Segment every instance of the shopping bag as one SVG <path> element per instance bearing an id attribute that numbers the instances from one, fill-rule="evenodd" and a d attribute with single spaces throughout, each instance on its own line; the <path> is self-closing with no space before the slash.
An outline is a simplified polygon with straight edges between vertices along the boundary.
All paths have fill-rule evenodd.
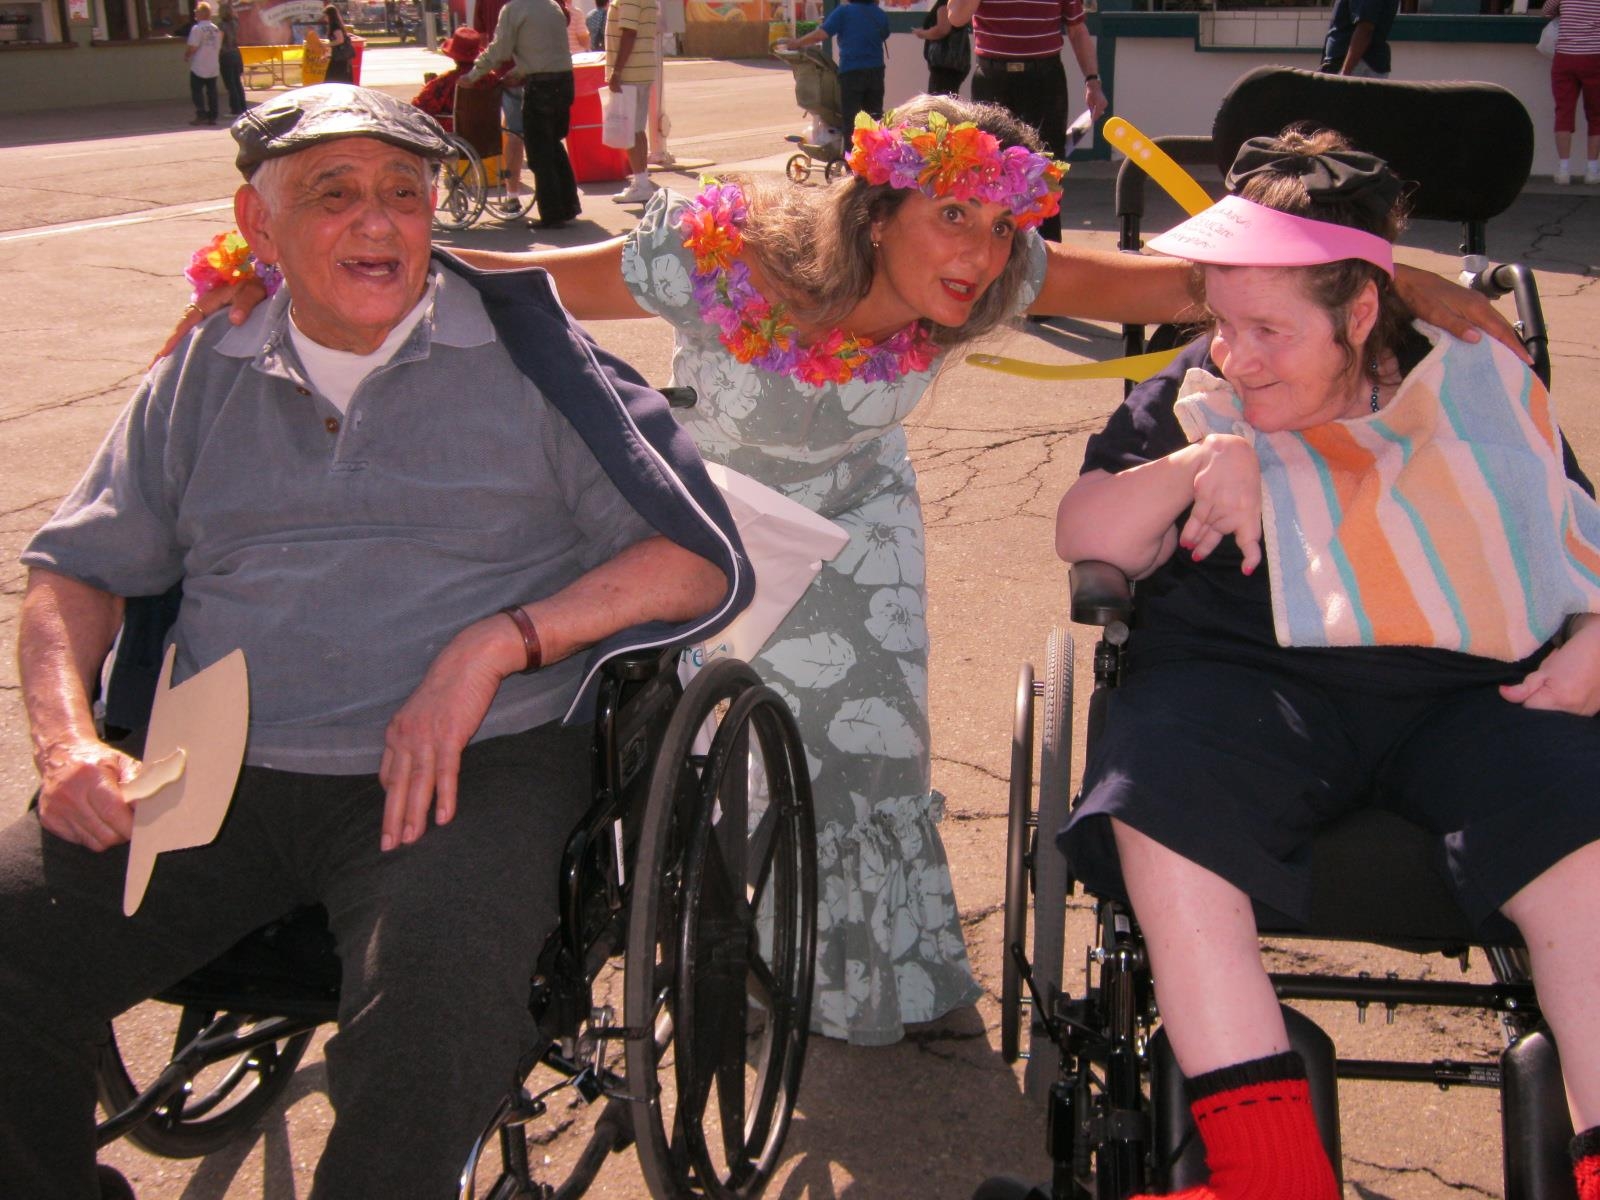
<path id="1" fill-rule="evenodd" d="M 846 529 L 746 476 L 717 464 L 707 463 L 706 470 L 725 499 L 755 573 L 755 592 L 749 607 L 715 638 L 689 650 L 685 665 L 691 672 L 720 657 L 752 658 L 776 630 L 821 569 L 822 563 L 835 557 L 850 539 Z"/>
<path id="2" fill-rule="evenodd" d="M 602 144 L 615 149 L 629 150 L 634 144 L 636 136 L 635 121 L 637 109 L 637 90 L 640 85 L 623 84 L 618 92 L 606 91 L 602 131 Z"/>
<path id="3" fill-rule="evenodd" d="M 1541 32 L 1537 45 L 1538 52 L 1546 57 L 1553 57 L 1556 52 L 1556 44 L 1559 33 L 1559 18 L 1554 18 L 1547 22 Z"/>

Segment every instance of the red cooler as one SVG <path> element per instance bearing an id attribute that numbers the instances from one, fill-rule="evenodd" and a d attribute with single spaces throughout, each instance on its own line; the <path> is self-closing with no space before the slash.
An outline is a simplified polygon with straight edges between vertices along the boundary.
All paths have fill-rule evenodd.
<path id="1" fill-rule="evenodd" d="M 350 40 L 353 51 L 353 59 L 351 64 L 352 82 L 358 86 L 361 82 L 361 74 L 364 51 L 366 43 L 364 38 L 349 34 L 347 30 L 347 36 Z"/>
<path id="2" fill-rule="evenodd" d="M 601 94 L 605 89 L 604 52 L 574 54 L 575 98 L 570 114 L 570 126 L 566 145 L 577 182 L 620 181 L 630 174 L 626 151 L 606 146 L 602 140 L 603 112 Z"/>

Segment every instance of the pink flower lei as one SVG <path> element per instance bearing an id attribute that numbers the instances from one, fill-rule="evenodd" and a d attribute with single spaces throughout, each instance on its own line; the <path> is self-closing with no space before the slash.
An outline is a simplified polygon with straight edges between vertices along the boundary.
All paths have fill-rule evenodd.
<path id="1" fill-rule="evenodd" d="M 693 295 L 704 318 L 717 327 L 720 341 L 739 361 L 813 385 L 842 384 L 854 378 L 891 382 L 928 368 L 939 354 L 922 322 L 916 321 L 879 344 L 857 338 L 837 328 L 807 347 L 799 344 L 797 328 L 784 304 L 770 302 L 755 288 L 747 265 L 740 258 L 748 212 L 743 194 L 736 185 L 711 184 L 692 200 L 677 223 L 686 247 L 694 254 Z"/>
<path id="2" fill-rule="evenodd" d="M 1069 165 L 1019 146 L 1001 147 L 997 138 L 968 121 L 954 125 L 939 113 L 930 113 L 926 128 L 895 124 L 892 112 L 882 125 L 863 112 L 857 118 L 847 162 L 854 173 L 871 184 L 887 184 L 898 189 L 918 189 L 927 197 L 1000 203 L 1013 213 L 1019 228 L 1030 228 L 1059 212 L 1062 179 Z"/>

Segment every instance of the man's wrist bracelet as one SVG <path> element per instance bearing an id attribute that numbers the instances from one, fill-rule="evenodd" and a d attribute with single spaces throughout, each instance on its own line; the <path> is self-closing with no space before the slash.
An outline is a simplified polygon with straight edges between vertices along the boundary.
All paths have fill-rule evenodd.
<path id="1" fill-rule="evenodd" d="M 532 620 L 520 605 L 508 605 L 499 611 L 512 619 L 522 639 L 526 657 L 526 664 L 519 673 L 526 674 L 539 670 L 542 664 L 542 646 L 537 629 Z"/>
<path id="2" fill-rule="evenodd" d="M 1097 72 L 1093 74 L 1086 74 L 1084 78 L 1086 84 L 1093 82 L 1099 82 L 1101 77 Z"/>

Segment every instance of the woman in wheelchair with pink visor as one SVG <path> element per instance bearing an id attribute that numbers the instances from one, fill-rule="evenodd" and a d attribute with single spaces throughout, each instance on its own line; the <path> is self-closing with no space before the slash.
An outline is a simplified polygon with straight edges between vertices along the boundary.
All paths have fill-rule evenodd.
<path id="1" fill-rule="evenodd" d="M 1082 475 L 1060 503 L 1056 545 L 1063 559 L 1108 561 L 1135 577 L 1138 630 L 1087 764 L 1081 800 L 1060 840 L 1076 875 L 1090 890 L 1129 899 L 1144 932 L 1161 1011 L 1207 1153 L 1211 1182 L 1184 1197 L 1333 1200 L 1339 1190 L 1314 1124 L 1305 1074 L 1260 958 L 1253 905 L 1303 922 L 1310 907 L 1310 834 L 1357 805 L 1379 804 L 1438 834 L 1449 881 L 1465 914 L 1477 923 L 1504 912 L 1528 943 L 1542 1008 L 1558 1044 L 1576 1136 L 1572 1148 L 1580 1200 L 1600 1199 L 1600 723 L 1600 512 L 1559 434 L 1545 389 L 1503 345 L 1467 343 L 1412 319 L 1391 286 L 1401 183 L 1379 159 L 1351 151 L 1336 134 L 1292 132 L 1246 142 L 1228 175 L 1229 197 L 1150 243 L 1153 250 L 1192 260 L 1212 330 L 1183 353 L 1180 370 L 1135 391 L 1088 447 Z"/>

